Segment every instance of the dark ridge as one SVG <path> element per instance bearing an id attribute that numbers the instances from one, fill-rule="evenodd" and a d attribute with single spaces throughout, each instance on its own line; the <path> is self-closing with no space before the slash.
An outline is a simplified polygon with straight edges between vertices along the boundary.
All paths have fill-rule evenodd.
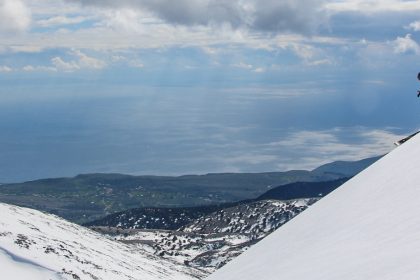
<path id="1" fill-rule="evenodd" d="M 351 178 L 342 178 L 337 180 L 322 182 L 301 182 L 293 183 L 277 187 L 268 191 L 262 195 L 255 200 L 266 200 L 270 199 L 283 200 L 288 200 L 306 198 L 324 197 L 325 196 L 336 189 Z"/>

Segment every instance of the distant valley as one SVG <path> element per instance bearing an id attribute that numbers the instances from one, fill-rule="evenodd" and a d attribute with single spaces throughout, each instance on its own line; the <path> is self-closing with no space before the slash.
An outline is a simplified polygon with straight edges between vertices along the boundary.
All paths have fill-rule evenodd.
<path id="1" fill-rule="evenodd" d="M 249 199 L 236 202 L 190 207 L 148 207 L 136 208 L 112 214 L 100 219 L 83 224 L 89 227 L 95 226 L 108 227 L 112 227 L 124 229 L 149 229 L 176 230 L 200 219 L 203 217 L 219 211 L 223 212 L 225 209 L 242 208 L 252 208 L 260 202 L 269 200 L 274 201 L 287 201 L 304 199 L 321 198 L 345 183 L 350 178 L 342 178 L 337 180 L 322 182 L 297 182 L 284 185 L 273 188 L 255 199 Z"/>
<path id="2" fill-rule="evenodd" d="M 91 174 L 81 175 L 71 178 L 60 178 L 39 180 L 16 184 L 8 184 L 0 185 L 0 202 L 8 203 L 31 208 L 55 214 L 73 222 L 80 224 L 102 218 L 110 214 L 134 208 L 147 207 L 163 207 L 167 208 L 199 206 L 235 202 L 249 199 L 253 199 L 278 186 L 296 182 L 318 182 L 334 180 L 353 176 L 380 158 L 380 156 L 353 162 L 347 162 L 343 161 L 330 163 L 311 171 L 300 170 L 283 172 L 253 173 L 231 173 L 196 175 L 189 175 L 176 177 L 158 176 L 133 176 L 118 174 Z"/>

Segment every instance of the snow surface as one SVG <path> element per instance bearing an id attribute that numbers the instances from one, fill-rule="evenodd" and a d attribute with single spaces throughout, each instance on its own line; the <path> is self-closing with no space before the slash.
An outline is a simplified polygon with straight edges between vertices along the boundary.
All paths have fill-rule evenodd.
<path id="1" fill-rule="evenodd" d="M 1 279 L 21 279 L 42 280 L 51 279 L 49 280 L 63 279 L 56 273 L 48 269 L 37 264 L 15 256 L 9 252 L 8 252 L 0 248 L 0 261 Z"/>
<path id="2" fill-rule="evenodd" d="M 224 267 L 212 274 L 207 280 L 253 280 L 257 279 L 272 280 L 286 279 L 301 280 L 358 280 L 363 279 L 393 280 L 397 279 L 412 280 L 420 279 L 420 203 L 418 199 L 420 195 L 420 136 L 419 134 L 393 151 L 304 212 Z"/>
<path id="3" fill-rule="evenodd" d="M 99 234 L 61 219 L 53 215 L 44 214 L 38 211 L 0 203 L 0 279 L 11 280 L 54 280 L 61 279 L 100 280 L 104 279 L 115 280 L 155 280 L 159 279 L 172 280 L 187 280 L 196 279 L 204 275 L 200 271 L 190 268 L 156 257 L 151 253 L 139 248 L 134 248 L 106 238 Z"/>

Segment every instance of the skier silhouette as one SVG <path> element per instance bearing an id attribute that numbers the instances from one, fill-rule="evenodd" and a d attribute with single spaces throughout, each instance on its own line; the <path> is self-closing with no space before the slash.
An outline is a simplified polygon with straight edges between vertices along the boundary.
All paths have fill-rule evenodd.
<path id="1" fill-rule="evenodd" d="M 417 97 L 420 97 L 420 90 L 419 91 L 418 89 L 417 94 L 418 92 Z M 420 80 L 420 73 L 418 73 L 418 77 L 417 75 L 418 80 Z"/>

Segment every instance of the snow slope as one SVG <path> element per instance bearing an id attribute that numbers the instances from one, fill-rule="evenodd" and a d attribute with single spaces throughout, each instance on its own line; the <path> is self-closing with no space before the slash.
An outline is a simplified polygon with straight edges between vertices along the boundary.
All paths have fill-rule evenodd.
<path id="1" fill-rule="evenodd" d="M 398 279 L 411 280 L 420 279 L 420 203 L 418 199 L 420 195 L 420 134 L 393 151 L 304 212 L 208 278 L 208 280 L 253 280 L 257 279 L 272 280 L 290 279 L 297 280 L 358 280 L 363 279 L 376 280 L 393 280 Z"/>
<path id="2" fill-rule="evenodd" d="M 0 248 L 0 261 L 1 275 L 2 279 L 30 279 L 34 280 L 57 279 L 61 279 L 57 273 L 39 265 L 21 258 L 18 258 L 9 252 L 8 252 Z"/>
<path id="3" fill-rule="evenodd" d="M 118 242 L 105 238 L 99 234 L 51 215 L 44 214 L 38 211 L 0 203 L 0 279 L 11 280 L 40 280 L 73 279 L 100 280 L 104 279 L 117 280 L 133 280 L 137 279 L 146 280 L 164 279 L 169 280 L 192 280 L 204 275 L 200 271 L 177 264 L 157 257 L 139 248 L 133 248 Z"/>

